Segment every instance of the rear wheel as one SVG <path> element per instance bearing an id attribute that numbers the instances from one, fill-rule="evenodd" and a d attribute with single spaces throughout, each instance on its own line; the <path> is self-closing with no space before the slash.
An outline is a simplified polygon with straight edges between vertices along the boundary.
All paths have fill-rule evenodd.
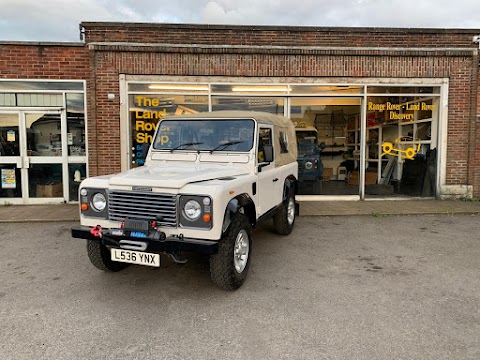
<path id="1" fill-rule="evenodd" d="M 233 218 L 227 231 L 222 238 L 219 243 L 218 253 L 210 257 L 210 271 L 212 281 L 219 287 L 225 290 L 236 290 L 243 284 L 246 279 L 250 263 L 251 247 L 251 226 L 247 217 L 243 214 L 237 213 Z"/>
<path id="2" fill-rule="evenodd" d="M 277 233 L 282 235 L 286 235 L 290 234 L 293 228 L 295 221 L 295 195 L 291 192 L 286 200 L 282 204 L 275 214 L 273 218 L 274 223 L 274 227 Z"/>
<path id="3" fill-rule="evenodd" d="M 111 260 L 111 256 L 110 251 L 106 246 L 102 245 L 100 241 L 87 240 L 87 250 L 88 256 L 92 264 L 99 269 L 103 271 L 112 272 L 117 272 L 122 270 L 129 266 L 127 263 L 115 262 Z"/>

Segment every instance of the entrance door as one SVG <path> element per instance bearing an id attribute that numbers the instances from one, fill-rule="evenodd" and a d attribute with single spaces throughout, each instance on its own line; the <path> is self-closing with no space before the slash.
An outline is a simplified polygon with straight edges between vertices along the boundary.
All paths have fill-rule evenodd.
<path id="1" fill-rule="evenodd" d="M 62 122 L 61 111 L 41 111 L 0 113 L 0 163 L 1 177 L 0 200 L 6 203 L 19 204 L 54 202 L 64 202 L 63 168 L 67 158 L 64 152 L 66 139 L 62 135 Z"/>

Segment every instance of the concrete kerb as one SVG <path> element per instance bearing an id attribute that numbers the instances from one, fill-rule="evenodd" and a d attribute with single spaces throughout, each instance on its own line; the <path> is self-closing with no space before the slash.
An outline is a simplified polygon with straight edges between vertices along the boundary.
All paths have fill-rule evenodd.
<path id="1" fill-rule="evenodd" d="M 480 215 L 480 201 L 471 202 L 447 200 L 443 201 L 439 200 L 428 200 L 426 201 L 388 201 L 362 202 L 358 201 L 354 202 L 331 201 L 325 202 L 302 202 L 300 208 L 300 216 L 305 217 L 353 216 L 373 216 L 371 217 L 418 215 L 463 215 L 467 214 Z M 79 222 L 79 216 L 78 204 L 57 204 L 55 205 L 26 205 L 0 206 L 0 223 L 29 223 L 52 222 Z"/>

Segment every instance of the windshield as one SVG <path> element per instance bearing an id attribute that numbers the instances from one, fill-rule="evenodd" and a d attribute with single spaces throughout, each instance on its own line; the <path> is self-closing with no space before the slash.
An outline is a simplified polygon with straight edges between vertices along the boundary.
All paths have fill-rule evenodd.
<path id="1" fill-rule="evenodd" d="M 177 150 L 212 151 L 245 152 L 249 151 L 253 147 L 254 120 L 190 120 L 180 119 L 178 120 L 165 120 L 160 123 L 159 128 L 154 141 L 154 149 L 161 150 L 168 150 L 172 151 Z"/>
<path id="2" fill-rule="evenodd" d="M 298 153 L 304 155 L 314 155 L 319 153 L 317 136 L 317 132 L 313 131 L 297 131 L 296 134 L 297 139 Z"/>

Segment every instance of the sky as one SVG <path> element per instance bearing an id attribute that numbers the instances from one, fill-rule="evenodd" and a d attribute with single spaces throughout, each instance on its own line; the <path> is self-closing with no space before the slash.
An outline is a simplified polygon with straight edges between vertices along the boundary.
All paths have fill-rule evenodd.
<path id="1" fill-rule="evenodd" d="M 219 24 L 252 25 L 328 26 L 351 27 L 404 27 L 437 28 L 471 28 L 480 29 L 480 11 L 479 0 L 313 0 L 146 0 L 0 0 L 0 41 L 80 41 L 78 27 L 80 22 L 103 21 L 126 22 Z"/>

